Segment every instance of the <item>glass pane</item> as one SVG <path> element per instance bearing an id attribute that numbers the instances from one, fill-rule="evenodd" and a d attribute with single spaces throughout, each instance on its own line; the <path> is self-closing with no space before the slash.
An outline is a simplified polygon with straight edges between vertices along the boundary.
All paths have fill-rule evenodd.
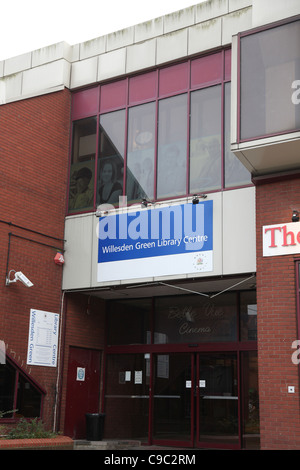
<path id="1" fill-rule="evenodd" d="M 256 291 L 251 291 L 247 292 L 241 292 L 240 309 L 240 324 L 241 332 L 240 330 L 241 341 L 257 340 L 257 312 L 256 295 Z"/>
<path id="2" fill-rule="evenodd" d="M 129 110 L 127 165 L 126 194 L 129 201 L 140 200 L 144 198 L 148 200 L 152 200 L 154 196 L 154 182 L 155 130 L 155 103 L 151 103 L 134 107 Z"/>
<path id="3" fill-rule="evenodd" d="M 221 92 L 221 86 L 216 86 L 196 91 L 191 94 L 191 118 L 190 141 L 190 193 L 194 194 L 206 190 L 217 189 L 221 187 Z"/>
<path id="4" fill-rule="evenodd" d="M 260 437 L 259 406 L 258 381 L 258 374 L 257 351 L 242 352 L 242 368 L 243 398 L 243 415 L 244 419 L 243 426 L 243 447 L 247 449 L 259 449 Z"/>
<path id="5" fill-rule="evenodd" d="M 6 418 L 12 417 L 12 413 L 5 412 L 13 410 L 14 404 L 14 399 L 15 377 L 15 370 L 10 364 L 6 363 L 7 364 L 0 364 L 0 411 L 6 413 L 3 417 Z"/>
<path id="6" fill-rule="evenodd" d="M 216 354 L 201 354 L 199 359 L 200 363 L 199 370 L 199 386 L 198 390 L 199 394 L 199 442 L 205 442 L 226 444 L 238 444 L 238 392 L 237 369 L 237 363 L 236 354 Z"/>
<path id="7" fill-rule="evenodd" d="M 81 210 L 88 210 L 93 208 L 94 204 L 94 177 L 95 165 L 96 143 L 96 118 L 94 117 L 74 122 L 73 127 L 73 136 L 72 155 L 70 173 L 69 196 L 69 212 L 73 212 Z"/>
<path id="8" fill-rule="evenodd" d="M 106 385 L 105 408 L 106 417 L 105 422 L 105 438 L 110 439 L 135 439 L 143 441 L 148 441 L 149 401 L 150 363 L 150 355 L 146 354 L 124 354 L 120 355 L 107 355 L 107 374 Z"/>
<path id="9" fill-rule="evenodd" d="M 231 105 L 230 101 L 231 93 L 231 84 L 226 82 L 225 87 L 225 109 L 224 138 L 225 179 L 225 187 L 238 186 L 251 183 L 251 174 L 239 160 L 230 149 L 230 123 Z"/>
<path id="10" fill-rule="evenodd" d="M 151 299 L 135 299 L 134 301 L 128 300 L 129 301 L 111 302 L 109 305 L 107 317 L 107 345 L 149 344 L 151 339 L 149 321 L 152 303 Z M 121 325 L 126 325 L 126 328 L 122 328 Z"/>
<path id="11" fill-rule="evenodd" d="M 99 150 L 98 169 L 97 192 L 97 205 L 102 204 L 119 204 L 119 197 L 123 192 L 124 151 L 125 137 L 125 109 L 100 116 L 100 137 Z"/>
<path id="12" fill-rule="evenodd" d="M 247 36 L 241 38 L 241 139 L 247 139 L 300 128 L 300 109 L 292 101 L 292 82 L 300 77 L 300 52 L 299 48 L 300 38 L 300 21 L 291 23 Z"/>
<path id="13" fill-rule="evenodd" d="M 199 296 L 191 296 L 158 298 L 156 301 L 155 316 L 155 320 L 154 343 L 189 343 L 227 341 L 236 341 L 236 315 L 237 311 L 236 298 L 236 293 L 225 294 L 220 295 L 213 299 L 209 299 Z"/>
<path id="14" fill-rule="evenodd" d="M 189 441 L 191 437 L 191 360 L 190 354 L 160 354 L 155 356 L 154 373 L 154 411 L 153 434 L 154 439 L 162 439 L 182 441 Z"/>
<path id="15" fill-rule="evenodd" d="M 23 376 L 19 376 L 18 390 L 17 399 L 17 416 L 28 417 L 40 417 L 41 399 L 41 395 Z"/>
<path id="16" fill-rule="evenodd" d="M 163 198 L 177 196 L 186 194 L 187 142 L 187 95 L 185 94 L 159 101 L 158 150 L 157 188 L 157 198 Z"/>

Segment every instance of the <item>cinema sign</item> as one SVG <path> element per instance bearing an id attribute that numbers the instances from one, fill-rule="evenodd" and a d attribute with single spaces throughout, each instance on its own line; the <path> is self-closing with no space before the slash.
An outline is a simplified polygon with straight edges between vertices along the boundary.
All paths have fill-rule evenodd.
<path id="1" fill-rule="evenodd" d="M 263 226 L 262 232 L 263 246 L 263 257 L 272 256 L 295 254 L 300 254 L 300 222 L 293 222 L 291 223 L 286 223 L 273 225 Z"/>

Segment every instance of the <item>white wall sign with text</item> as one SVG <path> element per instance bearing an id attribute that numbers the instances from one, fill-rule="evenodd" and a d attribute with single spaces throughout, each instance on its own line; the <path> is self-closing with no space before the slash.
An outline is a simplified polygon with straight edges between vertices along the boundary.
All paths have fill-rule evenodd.
<path id="1" fill-rule="evenodd" d="M 97 281 L 102 282 L 138 278 L 191 273 L 208 272 L 213 270 L 213 201 L 205 201 L 196 205 L 186 204 L 138 210 L 137 211 L 104 217 L 100 217 L 98 227 L 98 268 Z"/>
<path id="2" fill-rule="evenodd" d="M 271 256 L 286 255 L 292 254 L 296 254 L 300 253 L 300 222 L 294 222 L 290 223 L 286 223 L 273 225 L 263 226 L 262 230 L 263 248 L 263 257 Z"/>
<path id="3" fill-rule="evenodd" d="M 28 342 L 27 360 L 27 364 L 32 365 L 52 367 L 56 367 L 57 363 L 58 347 L 59 323 L 59 314 L 39 310 L 31 309 L 30 312 L 30 318 Z"/>

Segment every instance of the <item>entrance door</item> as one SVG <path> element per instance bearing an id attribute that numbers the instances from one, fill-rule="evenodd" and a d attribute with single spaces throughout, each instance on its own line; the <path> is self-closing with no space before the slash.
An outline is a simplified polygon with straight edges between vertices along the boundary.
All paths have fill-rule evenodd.
<path id="1" fill-rule="evenodd" d="M 171 353 L 155 355 L 154 360 L 153 426 L 153 441 L 158 444 L 179 445 L 190 447 L 202 447 L 239 448 L 239 443 L 237 355 L 233 353 Z"/>
<path id="2" fill-rule="evenodd" d="M 188 353 L 170 353 L 168 354 L 156 354 L 154 357 L 154 377 L 153 410 L 153 440 L 161 444 L 187 446 L 191 447 L 193 444 L 194 428 L 193 430 L 194 416 L 194 382 L 192 378 L 194 374 L 194 358 L 192 354 Z"/>
<path id="3" fill-rule="evenodd" d="M 239 439 L 239 421 L 237 359 L 237 353 L 202 353 L 197 356 L 197 380 L 196 384 L 197 396 L 196 416 L 197 434 L 197 446 L 202 447 L 223 447 L 238 448 L 240 444 Z"/>
<path id="4" fill-rule="evenodd" d="M 66 405 L 64 433 L 74 439 L 82 439 L 86 437 L 85 413 L 99 412 L 100 373 L 100 366 L 101 352 L 96 350 L 78 348 L 70 347 L 68 368 L 67 385 Z"/>

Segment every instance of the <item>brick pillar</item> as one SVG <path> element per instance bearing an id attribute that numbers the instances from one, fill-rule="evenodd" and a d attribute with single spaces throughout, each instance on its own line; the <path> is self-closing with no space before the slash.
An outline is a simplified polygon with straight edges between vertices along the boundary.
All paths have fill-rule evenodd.
<path id="1" fill-rule="evenodd" d="M 292 209 L 300 207 L 300 179 L 295 176 L 287 180 L 279 178 L 259 183 L 256 188 L 257 265 L 258 338 L 259 384 L 260 410 L 261 449 L 300 449 L 299 374 L 299 366 L 294 364 L 291 357 L 293 352 L 292 343 L 297 339 L 297 317 L 295 260 L 300 259 L 300 255 L 290 255 L 263 257 L 262 248 L 262 226 L 276 224 L 291 223 Z M 295 386 L 295 394 L 288 393 L 288 386 Z"/>

